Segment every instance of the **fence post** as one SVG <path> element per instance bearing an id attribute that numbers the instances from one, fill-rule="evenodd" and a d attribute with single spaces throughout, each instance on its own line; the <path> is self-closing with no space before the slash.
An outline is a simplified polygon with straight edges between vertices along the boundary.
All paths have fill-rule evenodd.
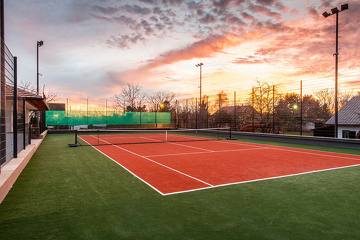
<path id="1" fill-rule="evenodd" d="M 255 99 L 253 98 L 255 98 L 254 94 L 255 96 L 254 88 L 252 88 L 252 132 L 255 132 L 255 108 L 254 103 L 255 105 Z"/>
<path id="2" fill-rule="evenodd" d="M 106 129 L 108 124 L 108 120 L 107 105 L 107 99 L 105 99 L 105 117 Z"/>
<path id="3" fill-rule="evenodd" d="M 142 110 L 140 110 L 139 118 L 140 124 L 140 128 L 142 128 Z"/>
<path id="4" fill-rule="evenodd" d="M 195 114 L 195 128 L 198 129 L 198 105 L 197 98 L 194 99 L 196 100 L 195 107 L 196 105 Z"/>
<path id="5" fill-rule="evenodd" d="M 69 114 L 68 116 L 69 112 L 69 100 L 70 99 L 66 98 L 66 114 L 67 124 L 68 128 L 70 128 L 69 125 Z"/>
<path id="6" fill-rule="evenodd" d="M 89 127 L 89 115 L 88 102 L 88 98 L 86 99 L 87 103 L 86 101 L 87 106 L 86 104 L 87 108 L 87 111 L 86 109 L 87 114 L 87 118 L 86 116 L 87 120 L 87 124 L 88 126 L 86 127 Z"/>
<path id="7" fill-rule="evenodd" d="M 218 123 L 217 127 L 221 127 L 221 121 L 222 123 L 221 118 L 221 114 L 222 116 L 221 111 L 221 96 L 219 92 L 218 97 L 218 117 L 219 115 Z"/>
<path id="8" fill-rule="evenodd" d="M 74 138 L 75 141 L 74 142 L 76 146 L 78 143 L 78 131 L 76 130 L 74 130 L 74 134 L 75 140 Z"/>
<path id="9" fill-rule="evenodd" d="M 13 96 L 13 157 L 17 159 L 18 143 L 17 139 L 18 135 L 18 131 L 17 112 L 17 94 L 17 57 L 14 57 L 14 77 Z"/>
<path id="10" fill-rule="evenodd" d="M 206 127 L 209 128 L 209 97 L 207 97 L 207 106 L 206 104 L 207 108 L 206 111 L 207 117 L 206 122 L 207 120 L 206 124 Z"/>
<path id="11" fill-rule="evenodd" d="M 1 70 L 0 71 L 1 75 L 0 84 L 0 111 L 1 115 L 0 122 L 0 174 L 1 172 L 1 166 L 6 160 L 6 130 L 5 126 L 6 122 L 6 111 L 5 107 L 6 107 L 5 103 L 6 99 L 5 90 L 6 81 L 5 76 L 5 47 L 6 47 L 4 38 L 5 34 L 4 27 L 4 1 L 2 0 L 0 2 L 0 40 L 1 38 L 0 45 L 0 50 L 1 54 L 0 61 L 1 62 L 0 66 Z"/>
<path id="12" fill-rule="evenodd" d="M 234 129 L 236 129 L 237 125 L 237 113 L 236 109 L 237 111 L 236 96 L 236 91 L 234 91 Z"/>
<path id="13" fill-rule="evenodd" d="M 272 133 L 275 134 L 275 85 L 273 85 L 272 88 Z"/>
<path id="14" fill-rule="evenodd" d="M 176 109 L 175 107 L 175 128 L 178 128 L 179 126 L 178 112 L 179 104 L 177 99 L 175 102 Z"/>
<path id="15" fill-rule="evenodd" d="M 23 119 L 23 147 L 25 150 L 26 146 L 26 109 L 25 111 L 26 102 L 24 98 L 23 101 L 23 107 L 22 111 Z"/>
<path id="16" fill-rule="evenodd" d="M 156 128 L 158 128 L 157 119 L 157 118 L 158 104 L 156 104 L 155 118 L 155 122 Z"/>
<path id="17" fill-rule="evenodd" d="M 302 79 L 300 82 L 300 134 L 302 137 L 303 133 L 303 96 L 302 89 L 303 91 L 302 86 Z"/>

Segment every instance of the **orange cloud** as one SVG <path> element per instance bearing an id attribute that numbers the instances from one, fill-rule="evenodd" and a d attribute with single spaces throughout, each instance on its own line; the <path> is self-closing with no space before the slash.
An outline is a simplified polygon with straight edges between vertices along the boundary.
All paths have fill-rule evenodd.
<path id="1" fill-rule="evenodd" d="M 203 58 L 210 57 L 214 54 L 220 52 L 224 49 L 230 47 L 235 46 L 241 43 L 242 39 L 234 34 L 226 34 L 221 36 L 219 35 L 211 36 L 207 38 L 200 41 L 194 43 L 184 48 L 170 51 L 156 58 L 151 60 L 148 64 L 141 68 L 155 68 L 163 65 L 170 64 L 181 61 L 188 60 L 196 58 Z"/>
<path id="2" fill-rule="evenodd" d="M 138 82 L 142 82 L 150 79 L 153 74 L 154 70 L 165 65 L 173 64 L 178 62 L 183 61 L 200 58 L 205 58 L 212 57 L 214 54 L 222 52 L 225 48 L 230 48 L 257 38 L 262 35 L 261 31 L 253 32 L 249 32 L 242 35 L 229 34 L 219 35 L 214 35 L 189 45 L 183 48 L 170 51 L 160 55 L 157 57 L 148 61 L 148 63 L 138 68 L 123 72 L 117 73 L 110 73 L 110 77 L 114 83 L 121 83 L 134 81 Z"/>

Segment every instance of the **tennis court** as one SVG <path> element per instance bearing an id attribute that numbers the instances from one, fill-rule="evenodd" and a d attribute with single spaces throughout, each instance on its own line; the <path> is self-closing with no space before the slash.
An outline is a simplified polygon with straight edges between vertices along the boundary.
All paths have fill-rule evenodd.
<path id="1" fill-rule="evenodd" d="M 332 153 L 279 146 L 275 146 L 230 140 L 226 130 L 206 130 L 160 131 L 86 131 L 77 133 L 76 137 L 79 145 L 86 145 L 92 147 L 128 171 L 137 178 L 162 195 L 168 195 L 244 183 L 274 179 L 356 166 L 360 166 L 360 156 L 348 154 Z"/>

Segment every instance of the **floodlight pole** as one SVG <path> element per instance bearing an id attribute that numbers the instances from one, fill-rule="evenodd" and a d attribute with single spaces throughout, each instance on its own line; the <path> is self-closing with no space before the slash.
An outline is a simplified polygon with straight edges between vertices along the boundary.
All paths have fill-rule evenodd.
<path id="1" fill-rule="evenodd" d="M 199 82 L 199 90 L 200 88 L 199 93 L 199 118 L 200 122 L 202 118 L 201 112 L 202 96 L 202 66 L 205 65 L 201 62 L 202 63 L 196 64 L 196 67 L 199 67 L 200 71 Z"/>
<path id="2" fill-rule="evenodd" d="M 325 12 L 322 15 L 326 18 L 332 15 L 336 15 L 336 50 L 334 54 L 335 58 L 335 138 L 338 138 L 338 63 L 339 49 L 338 51 L 339 43 L 338 37 L 339 33 L 339 13 L 348 9 L 348 4 L 345 4 L 341 5 L 341 10 L 335 7 L 336 8 L 331 9 L 331 13 Z"/>
<path id="3" fill-rule="evenodd" d="M 338 47 L 338 32 L 339 34 L 338 18 L 339 12 L 336 12 L 336 50 L 334 56 L 335 54 L 335 138 L 338 138 L 338 58 L 339 54 Z"/>
<path id="4" fill-rule="evenodd" d="M 43 47 L 43 41 L 37 41 L 37 85 L 36 83 L 37 91 L 37 95 L 39 95 L 39 49 L 42 45 Z"/>

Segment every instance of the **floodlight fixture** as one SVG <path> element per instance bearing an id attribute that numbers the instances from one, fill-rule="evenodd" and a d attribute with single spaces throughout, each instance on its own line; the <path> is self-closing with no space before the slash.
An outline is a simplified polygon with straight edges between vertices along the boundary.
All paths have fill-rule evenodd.
<path id="1" fill-rule="evenodd" d="M 322 15 L 326 18 L 330 16 L 331 14 L 327 12 L 324 12 Z"/>
<path id="2" fill-rule="evenodd" d="M 37 41 L 37 46 L 40 47 L 44 45 L 44 43 L 41 39 L 41 41 Z"/>
<path id="3" fill-rule="evenodd" d="M 339 12 L 338 8 L 336 7 L 331 9 L 332 14 L 335 14 Z"/>
<path id="4" fill-rule="evenodd" d="M 343 11 L 348 9 L 348 4 L 345 4 L 341 5 L 341 11 Z"/>

